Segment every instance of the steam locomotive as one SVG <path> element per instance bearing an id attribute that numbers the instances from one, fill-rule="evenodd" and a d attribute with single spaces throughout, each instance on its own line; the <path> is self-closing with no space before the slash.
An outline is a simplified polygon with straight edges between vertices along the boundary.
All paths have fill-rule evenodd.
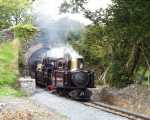
<path id="1" fill-rule="evenodd" d="M 57 92 L 58 93 L 62 95 L 66 95 L 72 98 L 72 99 L 81 100 L 81 99 L 85 100 L 89 100 L 92 94 L 91 93 L 88 89 L 89 88 L 94 88 L 94 72 L 90 71 L 84 69 L 84 65 L 83 58 L 69 59 L 64 58 L 60 58 L 56 59 L 56 58 L 45 57 L 42 61 L 35 61 L 32 65 L 30 69 L 30 75 L 36 79 L 36 84 L 39 85 L 43 85 L 49 89 L 50 90 L 56 90 Z"/>

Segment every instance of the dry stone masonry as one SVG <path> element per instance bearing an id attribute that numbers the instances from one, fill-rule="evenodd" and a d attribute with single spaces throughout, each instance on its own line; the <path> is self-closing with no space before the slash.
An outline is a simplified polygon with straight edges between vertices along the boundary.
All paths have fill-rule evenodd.
<path id="1" fill-rule="evenodd" d="M 29 77 L 23 77 L 19 79 L 19 83 L 22 91 L 26 93 L 24 94 L 31 95 L 35 92 L 36 87 L 35 83 L 35 79 L 33 79 Z"/>

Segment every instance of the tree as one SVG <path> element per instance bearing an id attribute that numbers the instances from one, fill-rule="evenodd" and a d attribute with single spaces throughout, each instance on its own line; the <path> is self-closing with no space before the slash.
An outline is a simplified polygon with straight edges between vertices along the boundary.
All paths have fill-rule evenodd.
<path id="1" fill-rule="evenodd" d="M 88 11 L 90 10 L 85 9 L 84 4 L 86 4 L 82 1 L 74 0 L 69 4 L 73 7 L 75 7 L 84 12 L 85 16 L 91 20 L 92 20 L 95 25 L 100 26 L 103 24 L 105 27 L 105 39 L 100 39 L 108 42 L 106 43 L 110 43 L 110 46 L 109 46 L 112 51 L 110 60 L 111 66 L 109 73 L 110 78 L 108 80 L 110 85 L 118 87 L 124 87 L 128 85 L 129 84 L 133 83 L 137 72 L 141 67 L 148 67 L 150 70 L 150 60 L 149 62 L 150 57 L 148 53 L 150 52 L 150 48 L 148 46 L 150 43 L 150 31 L 149 33 L 150 25 L 150 13 L 149 15 L 150 7 L 150 2 L 145 0 L 134 0 L 130 1 L 122 0 L 112 0 L 112 5 L 108 8 L 105 10 L 99 9 L 94 12 Z M 91 46 L 95 43 L 94 40 L 91 42 Z M 86 41 L 87 43 L 90 41 Z M 101 34 L 101 32 L 98 33 Z"/>
<path id="2" fill-rule="evenodd" d="M 128 81 L 132 83 L 134 79 L 134 75 L 139 66 L 141 65 L 139 61 L 140 61 L 141 58 L 144 62 L 145 61 L 142 56 L 143 49 L 147 48 L 144 43 L 148 43 L 150 44 L 149 38 L 150 36 L 149 31 L 150 19 L 149 21 L 150 15 L 148 12 L 150 9 L 150 2 L 137 0 L 130 1 L 122 0 L 115 0 L 111 1 L 113 2 L 112 6 L 108 9 L 109 11 L 109 15 L 111 19 L 106 19 L 107 23 L 106 24 L 108 28 L 109 37 L 114 39 L 113 44 L 113 66 L 117 65 L 119 70 L 120 69 L 121 70 L 120 77 L 114 79 L 118 79 L 115 81 L 121 80 L 123 76 L 123 78 L 128 84 Z M 112 79 L 113 81 L 113 77 L 116 76 L 115 73 L 118 74 L 115 70 Z"/>
<path id="3" fill-rule="evenodd" d="M 107 72 L 105 72 L 109 66 L 109 61 L 110 53 L 109 48 L 110 44 L 105 41 L 105 26 L 90 25 L 79 31 L 79 33 L 75 32 L 71 32 L 69 35 L 68 40 L 74 48 L 75 49 L 84 57 L 85 62 L 85 66 L 87 69 L 91 69 L 95 71 L 96 75 L 96 78 L 100 80 L 102 77 L 102 75 L 104 80 L 107 77 L 104 77 Z M 100 83 L 99 80 L 98 82 Z M 101 82 L 102 84 L 102 81 Z"/>
<path id="4" fill-rule="evenodd" d="M 22 76 L 24 74 L 23 70 L 25 69 L 26 62 L 24 56 L 24 55 L 26 52 L 28 48 L 28 44 L 33 37 L 35 36 L 38 31 L 38 29 L 32 25 L 30 24 L 25 24 L 25 25 L 23 24 L 19 24 L 17 25 L 12 28 L 12 30 L 15 34 L 17 39 L 18 38 L 19 38 L 21 45 L 20 43 L 19 55 L 18 60 L 19 70 Z"/>
<path id="5" fill-rule="evenodd" d="M 13 0 L 15 1 L 9 0 L 0 0 L 0 12 L 1 10 L 0 14 L 1 18 L 0 16 L 0 29 L 7 28 L 13 25 L 18 25 L 16 24 L 22 23 L 32 18 L 29 17 L 29 15 L 27 15 L 27 7 L 28 9 L 31 3 L 30 0 Z"/>

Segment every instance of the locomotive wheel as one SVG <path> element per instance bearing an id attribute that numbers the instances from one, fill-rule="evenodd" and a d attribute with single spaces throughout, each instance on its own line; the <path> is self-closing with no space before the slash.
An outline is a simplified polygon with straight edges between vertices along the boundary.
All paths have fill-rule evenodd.
<path id="1" fill-rule="evenodd" d="M 85 101 L 89 101 L 92 94 L 91 91 L 90 91 L 86 89 L 76 89 L 70 92 L 69 91 L 69 96 L 72 98 L 70 99 L 79 100 L 82 101 L 80 100 Z"/>
<path id="2" fill-rule="evenodd" d="M 38 81 L 38 78 L 35 78 L 35 80 L 36 86 L 40 86 L 41 85 Z"/>
<path id="3" fill-rule="evenodd" d="M 51 86 L 51 84 L 50 80 L 45 80 L 45 86 L 46 90 L 50 90 L 48 88 L 50 84 Z"/>
<path id="4" fill-rule="evenodd" d="M 36 86 L 37 86 L 41 85 L 36 81 L 38 80 L 35 80 Z"/>
<path id="5" fill-rule="evenodd" d="M 45 87 L 44 83 L 40 80 L 40 77 L 37 76 L 35 79 L 36 86 L 43 88 L 45 88 Z M 41 79 L 42 79 L 43 78 L 41 78 Z"/>
<path id="6" fill-rule="evenodd" d="M 60 96 L 64 96 L 63 89 L 59 88 L 57 88 L 56 91 Z"/>
<path id="7" fill-rule="evenodd" d="M 68 93 L 66 89 L 62 88 L 57 88 L 56 90 L 57 94 L 60 94 L 58 95 L 68 97 Z"/>

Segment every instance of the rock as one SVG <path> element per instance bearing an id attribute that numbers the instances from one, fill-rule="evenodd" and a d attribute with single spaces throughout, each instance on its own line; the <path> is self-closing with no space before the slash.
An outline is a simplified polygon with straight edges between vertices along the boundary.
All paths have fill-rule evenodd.
<path id="1" fill-rule="evenodd" d="M 5 103 L 0 103 L 0 113 L 2 110 L 6 105 Z"/>
<path id="2" fill-rule="evenodd" d="M 23 77 L 19 79 L 19 84 L 22 91 L 26 93 L 24 94 L 31 95 L 35 92 L 36 88 L 35 79 L 29 78 L 31 77 L 27 77 L 23 78 Z"/>

